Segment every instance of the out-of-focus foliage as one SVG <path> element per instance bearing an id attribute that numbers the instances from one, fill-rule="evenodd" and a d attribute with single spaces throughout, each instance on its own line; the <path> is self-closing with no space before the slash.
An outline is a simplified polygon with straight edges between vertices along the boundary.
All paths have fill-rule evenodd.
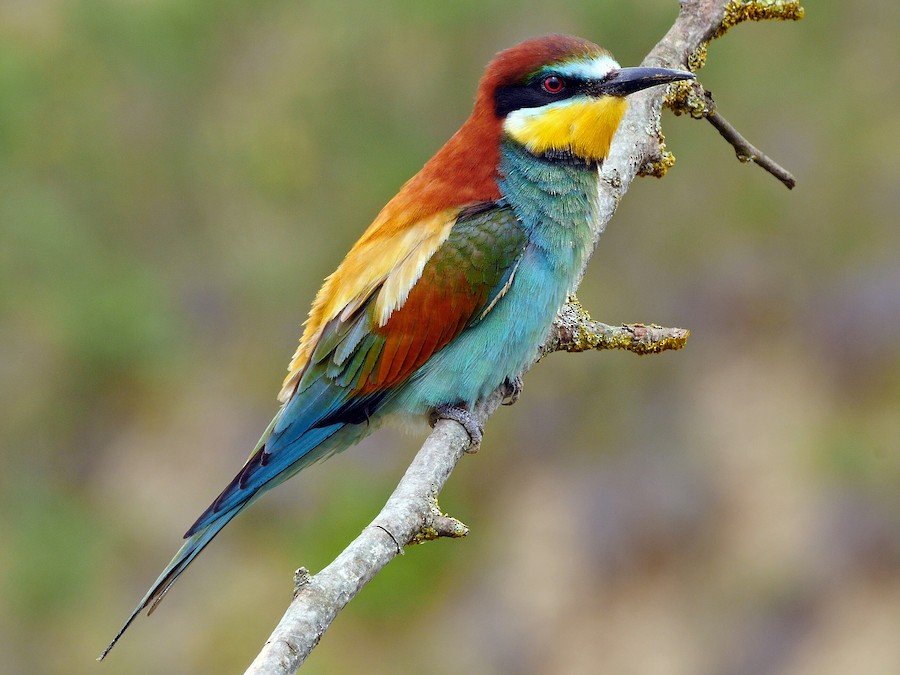
<path id="1" fill-rule="evenodd" d="M 800 24 L 743 25 L 714 45 L 702 76 L 729 121 L 798 176 L 793 194 L 755 167 L 742 165 L 706 123 L 666 116 L 665 132 L 679 163 L 664 180 L 643 179 L 630 190 L 596 255 L 580 296 L 597 318 L 610 322 L 642 320 L 690 327 L 694 334 L 685 352 L 641 359 L 625 354 L 556 355 L 530 373 L 521 402 L 492 419 L 481 454 L 463 461 L 441 503 L 473 528 L 469 540 L 418 546 L 393 564 L 343 613 L 308 663 L 308 672 L 553 673 L 900 673 L 900 353 L 897 340 L 900 311 L 898 4 L 889 0 L 811 0 Z M 483 66 L 495 52 L 535 33 L 571 32 L 599 41 L 628 65 L 636 64 L 675 18 L 676 2 L 310 2 L 209 0 L 7 0 L 0 10 L 0 672 L 84 673 L 175 549 L 181 533 L 234 473 L 275 409 L 273 397 L 315 288 L 383 204 L 465 119 Z M 377 512 L 419 442 L 386 430 L 351 452 L 295 477 L 240 518 L 205 552 L 150 620 L 141 617 L 101 669 L 127 673 L 237 672 L 251 660 L 290 597 L 292 569 L 302 564 L 318 570 Z"/>

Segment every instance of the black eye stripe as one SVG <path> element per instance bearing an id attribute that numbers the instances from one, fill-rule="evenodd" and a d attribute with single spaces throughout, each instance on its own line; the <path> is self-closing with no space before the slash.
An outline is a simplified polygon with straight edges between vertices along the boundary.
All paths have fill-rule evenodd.
<path id="1" fill-rule="evenodd" d="M 556 76 L 564 84 L 559 91 L 551 92 L 545 88 L 544 83 L 549 77 L 553 77 L 552 73 L 544 73 L 532 77 L 527 83 L 498 87 L 494 94 L 495 112 L 501 118 L 518 109 L 538 107 L 557 101 L 564 100 L 587 90 L 587 83 L 580 80 L 560 76 Z"/>

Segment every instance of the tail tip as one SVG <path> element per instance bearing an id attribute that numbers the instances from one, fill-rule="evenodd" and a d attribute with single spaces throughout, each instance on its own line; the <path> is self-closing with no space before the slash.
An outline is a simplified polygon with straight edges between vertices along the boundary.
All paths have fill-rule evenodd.
<path id="1" fill-rule="evenodd" d="M 146 602 L 142 602 L 135 610 L 112 640 L 99 656 L 96 660 L 101 663 L 117 643 L 138 615 L 146 605 Z"/>
<path id="2" fill-rule="evenodd" d="M 98 662 L 102 662 L 114 646 L 117 640 L 113 640 L 103 651 L 96 659 Z"/>

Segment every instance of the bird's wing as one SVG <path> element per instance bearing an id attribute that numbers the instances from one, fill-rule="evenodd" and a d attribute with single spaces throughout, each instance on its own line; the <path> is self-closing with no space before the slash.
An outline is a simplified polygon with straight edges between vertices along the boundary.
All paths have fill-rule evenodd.
<path id="1" fill-rule="evenodd" d="M 391 274 L 362 301 L 353 297 L 317 331 L 317 339 L 297 377 L 290 396 L 240 472 L 186 534 L 193 536 L 218 517 L 250 499 L 256 493 L 274 486 L 311 462 L 323 457 L 322 444 L 346 425 L 364 423 L 412 373 L 469 326 L 481 320 L 509 288 L 527 239 L 510 208 L 491 202 L 460 211 L 446 238 L 426 260 L 415 264 L 421 271 L 408 283 L 395 282 Z M 397 306 L 384 318 L 383 307 Z"/>
<path id="2" fill-rule="evenodd" d="M 193 538 L 224 515 L 244 507 L 251 499 L 336 449 L 322 444 L 348 424 L 363 424 L 392 392 L 433 355 L 471 325 L 481 320 L 508 290 L 527 240 L 510 207 L 491 202 L 460 210 L 444 241 L 422 263 L 400 263 L 421 269 L 410 283 L 395 281 L 391 274 L 362 301 L 354 296 L 320 328 L 310 354 L 299 371 L 289 397 L 238 474 L 185 534 Z M 383 307 L 393 305 L 397 307 L 384 318 Z"/>
<path id="3" fill-rule="evenodd" d="M 436 306 L 449 301 L 456 310 L 465 312 L 465 303 L 477 304 L 479 295 L 495 273 L 489 266 L 503 266 L 507 251 L 479 251 L 479 242 L 487 236 L 519 250 L 524 246 L 524 237 L 510 209 L 492 201 L 446 210 L 410 223 L 407 219 L 392 215 L 389 205 L 348 254 L 336 271 L 326 279 L 315 300 L 297 349 L 291 361 L 278 399 L 287 402 L 312 364 L 318 362 L 356 326 L 357 330 L 345 344 L 339 355 L 346 353 L 359 333 L 371 328 L 378 332 L 392 322 L 386 333 L 404 334 L 409 341 L 412 327 L 404 324 L 404 320 L 417 325 L 423 317 L 431 320 Z M 468 260 L 457 261 L 452 271 L 444 261 L 462 251 L 460 244 L 471 234 L 470 251 L 478 260 L 467 270 Z M 449 331 L 445 343 L 455 335 L 451 326 L 435 326 L 431 337 L 439 341 L 444 327 Z M 455 229 L 455 243 L 436 255 Z M 384 371 L 385 382 L 397 379 L 402 364 L 398 362 L 394 377 Z M 440 290 L 450 284 L 458 286 L 450 296 Z M 394 362 L 393 345 L 388 345 L 388 362 Z M 441 268 L 424 275 L 427 264 Z M 421 279 L 426 284 L 409 298 Z M 434 351 L 422 348 L 423 361 Z M 400 339 L 395 346 L 402 350 L 404 343 Z M 458 278 L 465 269 L 468 278 Z M 397 312 L 411 302 L 408 310 Z"/>
<path id="4" fill-rule="evenodd" d="M 383 325 L 392 312 L 404 303 L 409 292 L 420 276 L 426 263 L 449 235 L 461 212 L 460 208 L 449 209 L 418 218 L 413 210 L 395 207 L 396 197 L 383 210 L 350 251 L 334 273 L 327 277 L 316 297 L 278 398 L 284 403 L 289 400 L 327 326 L 333 326 L 336 318 L 342 325 L 365 304 L 376 297 L 376 306 L 372 309 L 379 325 Z"/>
<path id="5" fill-rule="evenodd" d="M 510 207 L 487 202 L 462 211 L 444 241 L 422 265 L 420 273 L 407 288 L 390 278 L 352 311 L 340 311 L 321 328 L 319 338 L 297 379 L 296 392 L 301 394 L 322 378 L 352 392 L 354 399 L 363 405 L 340 410 L 344 422 L 360 422 L 366 418 L 368 402 L 386 395 L 465 329 L 485 316 L 509 287 L 527 240 Z M 382 310 L 386 305 L 396 307 L 385 316 Z M 337 418 L 331 416 L 325 420 L 333 423 Z"/>

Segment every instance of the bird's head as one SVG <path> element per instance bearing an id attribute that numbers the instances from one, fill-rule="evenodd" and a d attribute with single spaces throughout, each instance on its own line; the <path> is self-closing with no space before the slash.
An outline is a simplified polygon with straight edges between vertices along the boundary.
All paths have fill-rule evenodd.
<path id="1" fill-rule="evenodd" d="M 481 80 L 472 114 L 453 136 L 399 192 L 378 218 L 386 221 L 412 223 L 447 209 L 496 200 L 501 196 L 497 180 L 501 145 L 506 138 L 538 156 L 553 157 L 576 157 L 588 162 L 599 162 L 607 156 L 613 136 L 625 112 L 627 95 L 658 84 L 693 78 L 692 73 L 658 68 L 621 68 L 605 50 L 586 40 L 562 35 L 551 35 L 526 41 L 500 53 L 490 62 Z"/>
<path id="2" fill-rule="evenodd" d="M 588 161 L 599 161 L 607 157 L 613 136 L 626 110 L 626 96 L 649 87 L 675 81 L 695 78 L 690 72 L 651 67 L 621 68 L 607 51 L 586 40 L 565 35 L 551 35 L 526 41 L 498 54 L 488 66 L 480 84 L 476 105 L 485 115 L 488 109 L 500 123 L 503 135 L 539 156 L 570 155 Z"/>

